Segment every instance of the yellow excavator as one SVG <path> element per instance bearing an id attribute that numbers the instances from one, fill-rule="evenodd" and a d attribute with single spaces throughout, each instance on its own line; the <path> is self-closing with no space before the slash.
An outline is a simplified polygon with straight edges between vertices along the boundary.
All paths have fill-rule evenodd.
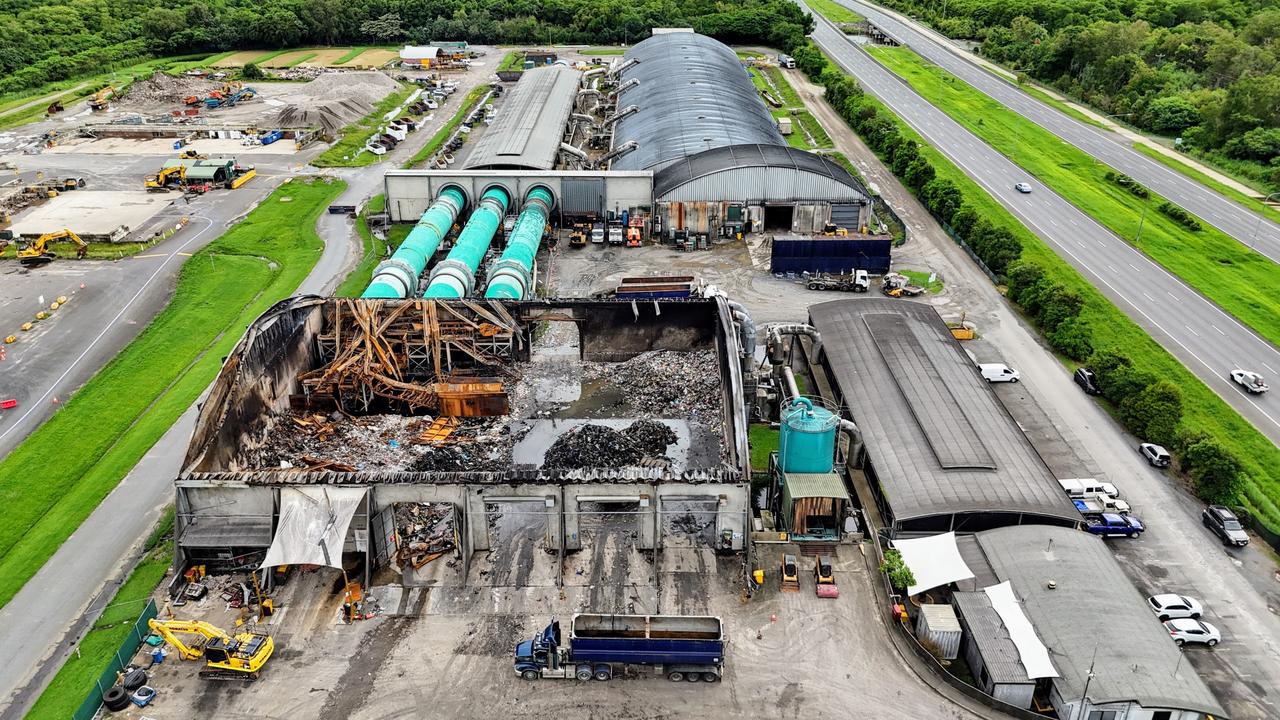
<path id="1" fill-rule="evenodd" d="M 183 164 L 164 168 L 157 174 L 145 176 L 144 187 L 147 192 L 167 192 L 170 184 L 183 184 L 186 179 L 186 168 Z"/>
<path id="2" fill-rule="evenodd" d="M 206 669 L 200 672 L 200 677 L 207 679 L 252 681 L 258 679 L 259 673 L 274 652 L 274 642 L 270 635 L 260 632 L 242 632 L 233 637 L 215 626 L 206 622 L 174 620 L 161 621 L 153 618 L 148 621 L 149 628 L 176 649 L 184 660 L 197 660 L 203 657 L 206 662 Z M 193 636 L 197 638 L 191 645 L 185 642 L 178 636 Z"/>
<path id="3" fill-rule="evenodd" d="M 88 102 L 89 107 L 93 110 L 105 110 L 109 106 L 110 102 L 116 95 L 117 91 L 113 86 L 108 85 L 100 90 L 91 97 Z"/>
<path id="4" fill-rule="evenodd" d="M 63 230 L 47 233 L 17 250 L 17 258 L 21 264 L 27 267 L 33 267 L 43 265 L 53 261 L 58 256 L 48 249 L 48 243 L 67 238 L 77 246 L 77 258 L 84 259 L 89 245 L 68 228 Z"/>

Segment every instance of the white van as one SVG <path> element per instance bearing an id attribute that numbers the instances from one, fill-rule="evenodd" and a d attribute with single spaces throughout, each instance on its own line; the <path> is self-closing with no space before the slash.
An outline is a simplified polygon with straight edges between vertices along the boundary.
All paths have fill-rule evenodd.
<path id="1" fill-rule="evenodd" d="M 983 378 L 990 383 L 1005 382 L 1016 383 L 1020 381 L 1020 373 L 1016 370 L 1003 363 L 984 363 L 977 365 Z"/>

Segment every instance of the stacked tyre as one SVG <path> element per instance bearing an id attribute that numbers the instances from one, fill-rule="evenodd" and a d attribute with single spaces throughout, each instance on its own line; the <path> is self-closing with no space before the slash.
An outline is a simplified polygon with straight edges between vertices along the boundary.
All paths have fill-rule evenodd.
<path id="1" fill-rule="evenodd" d="M 102 699 L 104 705 L 109 711 L 116 712 L 125 709 L 130 703 L 129 694 L 122 686 L 116 685 L 103 692 Z"/>

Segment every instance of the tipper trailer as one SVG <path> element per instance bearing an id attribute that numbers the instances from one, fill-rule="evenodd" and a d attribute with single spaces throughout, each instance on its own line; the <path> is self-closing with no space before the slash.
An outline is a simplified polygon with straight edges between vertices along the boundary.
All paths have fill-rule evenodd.
<path id="1" fill-rule="evenodd" d="M 554 620 L 538 635 L 517 645 L 514 654 L 514 671 L 526 680 L 542 678 L 574 678 L 585 681 L 593 679 L 604 681 L 633 668 L 642 667 L 655 674 L 664 675 L 671 681 L 716 682 L 721 678 L 724 655 L 724 637 L 721 619 L 709 616 L 667 616 L 588 614 L 577 614 L 572 619 L 568 643 L 563 642 L 560 623 Z"/>

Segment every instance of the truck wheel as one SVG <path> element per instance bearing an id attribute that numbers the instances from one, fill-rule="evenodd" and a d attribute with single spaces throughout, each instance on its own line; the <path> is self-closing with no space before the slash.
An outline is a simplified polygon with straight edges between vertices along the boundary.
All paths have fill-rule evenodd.
<path id="1" fill-rule="evenodd" d="M 684 680 L 684 674 L 679 671 L 670 671 L 667 676 L 670 681 L 675 682 L 679 682 Z"/>
<path id="2" fill-rule="evenodd" d="M 1127 537 L 1131 539 L 1135 539 L 1138 537 L 1138 533 L 1134 532 L 1127 533 Z"/>
<path id="3" fill-rule="evenodd" d="M 581 681 L 590 681 L 594 675 L 589 667 L 581 667 L 576 672 L 576 678 Z"/>
<path id="4" fill-rule="evenodd" d="M 701 678 L 704 682 L 713 683 L 718 681 L 719 677 L 716 673 L 712 672 L 705 672 L 701 674 Z"/>
<path id="5" fill-rule="evenodd" d="M 818 283 L 812 282 L 807 284 L 807 286 L 809 290 L 818 290 L 820 287 Z"/>
<path id="6" fill-rule="evenodd" d="M 686 674 L 685 679 L 688 682 L 695 683 L 700 680 L 700 673 L 694 672 L 690 672 Z"/>
<path id="7" fill-rule="evenodd" d="M 535 680 L 539 678 L 539 673 L 536 671 L 531 669 L 523 671 L 521 675 L 524 680 L 531 681 Z"/>
<path id="8" fill-rule="evenodd" d="M 594 676 L 597 681 L 607 681 L 611 679 L 611 670 L 606 667 L 601 667 L 596 669 Z"/>

